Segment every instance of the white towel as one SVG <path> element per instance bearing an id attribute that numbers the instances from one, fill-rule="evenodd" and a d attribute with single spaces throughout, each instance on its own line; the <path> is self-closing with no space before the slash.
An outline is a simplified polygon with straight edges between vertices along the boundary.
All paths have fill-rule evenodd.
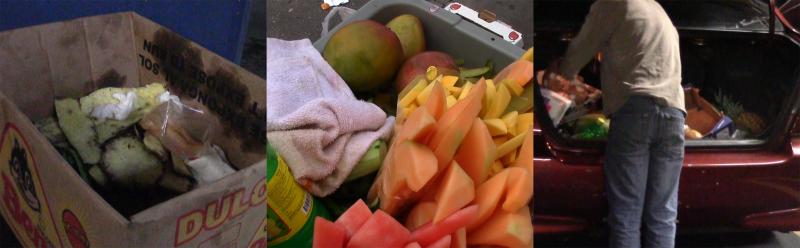
<path id="1" fill-rule="evenodd" d="M 344 81 L 322 57 L 308 39 L 293 41 L 286 41 L 267 38 L 267 140 L 285 160 L 297 181 L 313 194 L 320 197 L 328 196 L 342 184 L 353 168 L 374 141 L 378 139 L 389 140 L 394 124 L 394 117 L 389 117 L 376 105 L 356 99 L 352 92 Z"/>

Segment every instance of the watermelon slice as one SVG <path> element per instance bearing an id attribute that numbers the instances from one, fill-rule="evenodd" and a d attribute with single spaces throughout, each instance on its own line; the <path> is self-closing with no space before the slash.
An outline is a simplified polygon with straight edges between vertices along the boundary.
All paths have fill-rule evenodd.
<path id="1" fill-rule="evenodd" d="M 423 248 L 418 244 L 420 243 L 413 242 L 408 244 L 404 247 L 407 248 Z"/>
<path id="2" fill-rule="evenodd" d="M 380 210 L 378 210 L 372 215 L 350 239 L 347 245 L 348 248 L 356 248 L 360 247 L 371 248 L 375 247 L 402 248 L 409 242 L 410 232 L 401 224 L 391 216 Z"/>
<path id="3" fill-rule="evenodd" d="M 468 224 L 473 221 L 477 214 L 478 208 L 476 205 L 472 205 L 458 211 L 439 222 L 435 224 L 431 222 L 422 226 L 413 232 L 410 238 L 412 242 L 417 242 L 424 246 L 429 246 L 443 237 L 454 233 L 459 229 L 464 227 Z"/>
<path id="4" fill-rule="evenodd" d="M 352 236 L 372 215 L 372 213 L 367 205 L 363 202 L 364 201 L 360 199 L 355 203 L 334 222 L 345 229 L 348 238 Z"/>
<path id="5" fill-rule="evenodd" d="M 447 235 L 447 236 L 441 238 L 427 247 L 428 248 L 449 248 L 451 244 L 452 240 L 452 236 L 451 235 Z"/>
<path id="6" fill-rule="evenodd" d="M 316 217 L 314 225 L 313 246 L 315 248 L 340 248 L 344 247 L 346 237 L 346 233 L 345 228 L 341 226 L 327 220 L 321 217 Z"/>

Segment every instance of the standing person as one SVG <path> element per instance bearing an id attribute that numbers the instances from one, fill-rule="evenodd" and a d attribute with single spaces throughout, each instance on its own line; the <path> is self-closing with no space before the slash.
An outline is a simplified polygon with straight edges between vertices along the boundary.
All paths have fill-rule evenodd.
<path id="1" fill-rule="evenodd" d="M 684 135 L 685 111 L 683 90 L 681 84 L 681 65 L 678 33 L 668 16 L 660 5 L 654 0 L 595 0 L 579 33 L 571 42 L 564 57 L 549 72 L 558 74 L 549 83 L 568 84 L 596 53 L 602 52 L 601 76 L 603 96 L 603 112 L 611 118 L 604 169 L 609 208 L 608 222 L 610 230 L 610 247 L 638 247 L 642 245 L 640 237 L 644 232 L 644 247 L 674 247 L 676 228 L 678 182 L 684 155 Z"/>

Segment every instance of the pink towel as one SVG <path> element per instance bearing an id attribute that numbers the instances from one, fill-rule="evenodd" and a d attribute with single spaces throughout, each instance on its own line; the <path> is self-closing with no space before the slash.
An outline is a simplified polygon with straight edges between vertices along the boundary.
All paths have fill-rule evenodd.
<path id="1" fill-rule="evenodd" d="M 285 160 L 296 179 L 314 195 L 322 197 L 329 195 L 340 186 L 369 147 L 376 139 L 389 140 L 393 127 L 395 117 L 389 117 L 376 105 L 356 99 L 345 82 L 322 57 L 308 39 L 293 41 L 286 41 L 267 38 L 267 140 Z"/>

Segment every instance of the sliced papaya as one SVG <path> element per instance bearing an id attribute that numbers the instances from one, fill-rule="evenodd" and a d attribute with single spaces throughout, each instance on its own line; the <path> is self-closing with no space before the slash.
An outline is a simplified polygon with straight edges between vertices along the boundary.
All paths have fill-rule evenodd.
<path id="1" fill-rule="evenodd" d="M 475 198 L 475 188 L 474 184 L 470 178 L 454 160 L 453 163 L 445 173 L 435 197 L 437 208 L 434 216 L 433 223 L 437 223 L 458 210 L 465 206 Z"/>
<path id="2" fill-rule="evenodd" d="M 503 210 L 511 212 L 515 211 L 522 207 L 527 206 L 531 199 L 533 194 L 533 175 L 529 173 L 527 169 L 518 167 L 511 167 L 505 169 L 508 173 L 508 177 L 506 183 L 506 197 L 502 207 Z"/>
<path id="3" fill-rule="evenodd" d="M 486 126 L 479 118 L 475 118 L 470 129 L 461 145 L 455 155 L 454 159 L 470 177 L 477 186 L 485 180 L 488 175 L 489 169 L 495 157 L 496 147 Z"/>
<path id="4" fill-rule="evenodd" d="M 470 231 L 478 227 L 490 217 L 500 203 L 500 200 L 504 195 L 508 177 L 508 172 L 502 172 L 493 176 L 478 187 L 475 193 L 476 197 L 474 202 L 478 207 L 478 209 L 475 220 L 467 226 L 467 230 Z"/>
<path id="5" fill-rule="evenodd" d="M 482 79 L 475 87 L 468 98 L 456 104 L 444 113 L 437 124 L 436 130 L 428 144 L 433 150 L 437 158 L 439 169 L 438 171 L 442 171 L 449 164 L 466 135 L 472 125 L 473 119 L 477 117 L 481 107 L 481 100 L 485 90 L 485 84 Z"/>
<path id="6" fill-rule="evenodd" d="M 470 232 L 467 238 L 468 245 L 497 245 L 507 247 L 523 247 L 530 243 L 533 236 L 533 228 L 528 207 L 525 207 L 515 212 L 498 211 L 485 223 L 478 228 Z"/>
<path id="7" fill-rule="evenodd" d="M 438 120 L 447 108 L 446 98 L 445 91 L 440 82 L 435 82 L 433 87 L 429 94 L 426 101 L 423 105 L 433 117 Z"/>
<path id="8" fill-rule="evenodd" d="M 430 223 L 433 219 L 434 214 L 437 208 L 437 203 L 430 201 L 424 201 L 416 204 L 410 211 L 406 218 L 405 225 L 409 230 L 413 231 L 425 224 Z"/>

